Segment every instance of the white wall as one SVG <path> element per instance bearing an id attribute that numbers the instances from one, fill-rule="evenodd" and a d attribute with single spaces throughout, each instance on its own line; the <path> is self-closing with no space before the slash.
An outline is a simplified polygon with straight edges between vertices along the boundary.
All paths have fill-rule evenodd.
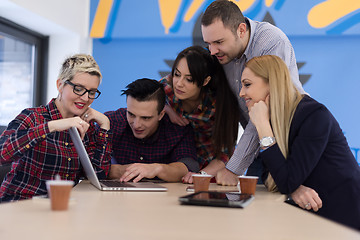
<path id="1" fill-rule="evenodd" d="M 0 16 L 34 31 L 44 35 L 49 36 L 49 43 L 48 82 L 47 98 L 48 102 L 52 98 L 57 96 L 56 81 L 61 64 L 67 56 L 77 53 L 92 53 L 92 39 L 89 38 L 89 22 L 90 0 L 0 0 Z"/>

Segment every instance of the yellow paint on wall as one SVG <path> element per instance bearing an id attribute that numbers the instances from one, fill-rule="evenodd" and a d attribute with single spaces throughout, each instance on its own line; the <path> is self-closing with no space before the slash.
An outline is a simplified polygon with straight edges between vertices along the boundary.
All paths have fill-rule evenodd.
<path id="1" fill-rule="evenodd" d="M 165 33 L 167 34 L 169 33 L 169 29 L 173 24 L 176 18 L 179 8 L 180 8 L 181 0 L 159 0 L 160 15 L 161 17 L 162 25 L 163 25 L 165 29 Z"/>
<path id="2" fill-rule="evenodd" d="M 184 21 L 187 22 L 191 20 L 196 12 L 204 2 L 206 0 L 193 0 L 193 1 L 189 8 L 184 17 Z"/>
<path id="3" fill-rule="evenodd" d="M 317 28 L 322 28 L 326 27 L 334 22 L 350 13 L 360 9 L 360 0 L 328 0 L 318 4 L 311 9 L 308 14 L 308 22 L 312 27 Z"/>
<path id="4" fill-rule="evenodd" d="M 239 7 L 242 12 L 246 11 L 248 9 L 254 4 L 256 0 L 241 0 L 235 1 L 237 0 L 232 0 L 232 2 L 233 2 Z"/>
<path id="5" fill-rule="evenodd" d="M 113 0 L 100 0 L 97 8 L 92 27 L 90 33 L 90 37 L 95 38 L 102 38 L 104 37 L 106 28 L 113 3 Z"/>
<path id="6" fill-rule="evenodd" d="M 158 0 L 159 4 L 161 20 L 163 25 L 165 29 L 165 33 L 168 34 L 171 26 L 173 25 L 179 10 L 182 0 Z M 200 8 L 205 1 L 206 0 L 193 0 L 190 6 L 184 16 L 184 21 L 187 22 L 193 18 L 195 14 Z M 242 12 L 248 10 L 257 0 L 230 0 L 233 2 L 240 8 Z M 274 0 L 264 0 L 267 7 L 271 6 L 274 2 Z"/>
<path id="7" fill-rule="evenodd" d="M 265 4 L 268 8 L 269 7 L 273 4 L 274 0 L 265 0 Z"/>

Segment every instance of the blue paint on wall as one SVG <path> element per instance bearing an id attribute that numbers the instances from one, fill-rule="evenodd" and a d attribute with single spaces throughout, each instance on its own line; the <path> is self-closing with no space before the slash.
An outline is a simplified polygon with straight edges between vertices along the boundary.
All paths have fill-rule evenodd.
<path id="1" fill-rule="evenodd" d="M 308 11 L 320 2 L 315 0 L 301 1 L 278 0 L 270 7 L 266 7 L 263 0 L 259 0 L 250 8 L 244 12 L 244 16 L 250 16 L 255 20 L 262 21 L 266 13 L 270 14 L 278 27 L 287 34 L 295 50 L 297 61 L 305 64 L 298 73 L 311 76 L 304 88 L 311 96 L 328 107 L 338 121 L 343 130 L 355 157 L 359 160 L 360 141 L 358 137 L 360 130 L 359 120 L 360 112 L 358 97 L 360 90 L 359 72 L 360 60 L 358 56 L 360 52 L 360 9 L 321 29 L 312 28 L 307 21 Z M 192 1 L 188 0 L 183 1 L 169 34 L 165 34 L 164 28 L 161 23 L 158 1 L 152 0 L 116 0 L 111 15 L 105 39 L 93 39 L 93 55 L 99 64 L 104 77 L 100 89 L 102 93 L 101 97 L 93 102 L 93 107 L 102 112 L 126 106 L 125 97 L 120 95 L 125 86 L 132 81 L 144 77 L 156 79 L 160 79 L 159 71 L 171 71 L 170 67 L 166 64 L 165 60 L 174 60 L 179 52 L 192 44 L 192 35 L 196 21 L 200 13 L 210 4 L 211 0 L 205 1 L 201 7 L 189 22 L 182 21 Z M 90 18 L 94 18 L 98 0 L 91 0 Z"/>

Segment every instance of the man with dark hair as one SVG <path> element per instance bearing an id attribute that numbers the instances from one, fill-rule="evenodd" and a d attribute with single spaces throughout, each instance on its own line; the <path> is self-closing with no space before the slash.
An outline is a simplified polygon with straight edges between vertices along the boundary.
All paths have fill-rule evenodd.
<path id="1" fill-rule="evenodd" d="M 249 120 L 248 111 L 245 102 L 239 95 L 241 88 L 241 77 L 245 63 L 253 57 L 265 55 L 276 55 L 283 59 L 289 69 L 292 80 L 301 93 L 305 93 L 299 80 L 298 72 L 294 50 L 287 36 L 278 28 L 269 23 L 253 21 L 251 19 L 244 17 L 240 9 L 234 2 L 226 0 L 218 0 L 211 3 L 205 11 L 201 20 L 201 28 L 204 42 L 208 44 L 209 51 L 216 56 L 219 61 L 223 66 L 230 86 L 234 92 L 238 97 L 239 104 L 245 118 Z M 248 124 L 241 122 L 244 128 L 244 132 L 233 155 L 230 159 L 225 168 L 217 173 L 216 179 L 218 184 L 229 185 L 236 185 L 238 181 L 236 175 L 242 175 L 252 163 L 259 150 L 259 141 L 256 129 L 250 121 Z"/>
<path id="2" fill-rule="evenodd" d="M 155 80 L 147 79 L 143 78 L 135 81 L 129 84 L 123 92 L 127 98 L 127 109 L 123 108 L 105 113 L 110 120 L 111 129 L 113 133 L 113 148 L 112 163 L 109 178 L 114 179 L 119 179 L 126 182 L 132 180 L 137 182 L 144 178 L 153 178 L 157 177 L 163 180 L 173 182 L 180 181 L 182 177 L 190 171 L 195 172 L 199 171 L 199 164 L 196 160 L 196 152 L 194 140 L 193 131 L 190 126 L 182 127 L 171 123 L 164 110 L 165 100 L 165 93 L 162 84 Z"/>

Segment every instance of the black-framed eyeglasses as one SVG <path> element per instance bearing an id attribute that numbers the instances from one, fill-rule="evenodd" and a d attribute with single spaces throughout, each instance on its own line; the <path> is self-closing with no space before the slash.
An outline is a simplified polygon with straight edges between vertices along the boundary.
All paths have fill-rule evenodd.
<path id="1" fill-rule="evenodd" d="M 68 84 L 73 87 L 73 91 L 76 95 L 81 96 L 82 96 L 86 93 L 88 93 L 88 98 L 91 99 L 96 99 L 100 96 L 101 92 L 100 91 L 96 89 L 97 90 L 89 90 L 79 85 L 74 84 L 68 80 L 67 81 L 66 79 L 65 84 Z"/>

